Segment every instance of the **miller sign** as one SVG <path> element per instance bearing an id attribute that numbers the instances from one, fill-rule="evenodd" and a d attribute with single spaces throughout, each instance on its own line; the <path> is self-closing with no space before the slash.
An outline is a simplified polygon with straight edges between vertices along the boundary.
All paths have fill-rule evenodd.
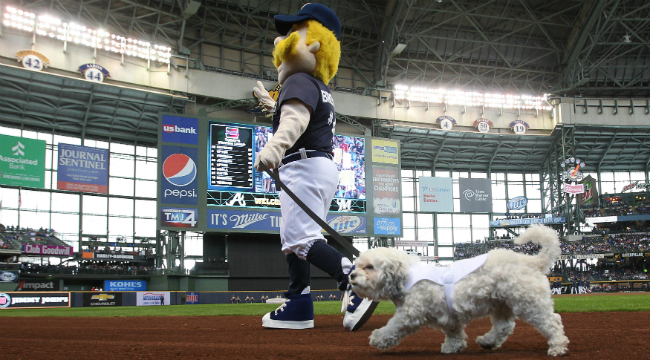
<path id="1" fill-rule="evenodd" d="M 580 194 L 584 193 L 584 184 L 570 184 L 564 183 L 563 186 L 563 191 L 570 194 Z"/>

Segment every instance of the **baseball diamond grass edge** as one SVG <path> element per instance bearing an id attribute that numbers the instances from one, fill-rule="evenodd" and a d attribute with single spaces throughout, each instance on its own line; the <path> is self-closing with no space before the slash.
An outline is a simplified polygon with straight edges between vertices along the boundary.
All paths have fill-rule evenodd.
<path id="1" fill-rule="evenodd" d="M 202 305 L 168 306 L 138 306 L 103 308 L 79 307 L 48 309 L 14 309 L 0 310 L 0 316 L 27 317 L 121 317 L 144 316 L 262 316 L 266 313 L 275 309 L 278 305 L 264 304 L 204 304 Z M 650 311 L 650 294 L 617 294 L 609 296 L 594 295 L 586 296 L 562 296 L 554 298 L 556 312 L 560 313 L 575 312 L 585 312 Z M 314 302 L 314 309 L 315 315 L 340 315 L 340 301 L 335 301 Z M 392 302 L 382 301 L 376 309 L 375 314 L 392 314 L 396 310 Z"/>

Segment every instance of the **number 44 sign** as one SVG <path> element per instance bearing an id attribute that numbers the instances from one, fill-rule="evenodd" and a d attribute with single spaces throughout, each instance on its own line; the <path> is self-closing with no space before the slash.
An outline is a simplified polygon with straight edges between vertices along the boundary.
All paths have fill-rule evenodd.
<path id="1" fill-rule="evenodd" d="M 38 51 L 30 50 L 21 50 L 16 53 L 16 57 L 17 61 L 22 63 L 23 66 L 27 69 L 37 71 L 41 71 L 45 67 L 49 67 L 50 63 L 49 59 Z"/>
<path id="2" fill-rule="evenodd" d="M 89 63 L 79 66 L 79 70 L 84 77 L 88 80 L 96 82 L 103 82 L 104 79 L 110 76 L 109 72 L 101 66 L 96 64 Z"/>

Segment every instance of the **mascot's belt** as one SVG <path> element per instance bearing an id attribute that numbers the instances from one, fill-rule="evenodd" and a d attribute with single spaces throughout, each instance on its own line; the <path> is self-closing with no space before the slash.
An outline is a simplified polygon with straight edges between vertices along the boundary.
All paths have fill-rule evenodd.
<path id="1" fill-rule="evenodd" d="M 428 280 L 440 285 L 444 285 L 445 294 L 448 307 L 451 313 L 454 313 L 453 309 L 452 296 L 455 284 L 463 278 L 480 268 L 486 262 L 488 255 L 484 254 L 473 258 L 457 261 L 453 263 L 448 267 L 443 267 L 430 264 L 419 263 L 411 266 L 409 270 L 409 276 L 405 285 L 405 291 L 409 291 L 411 287 L 420 281 L 424 280 Z"/>

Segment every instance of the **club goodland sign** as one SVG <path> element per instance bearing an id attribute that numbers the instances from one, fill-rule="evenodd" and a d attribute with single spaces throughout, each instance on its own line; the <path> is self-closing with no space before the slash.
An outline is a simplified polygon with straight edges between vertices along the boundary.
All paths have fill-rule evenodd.
<path id="1" fill-rule="evenodd" d="M 44 188 L 45 162 L 45 154 L 46 142 L 42 140 L 35 140 L 26 138 L 4 135 L 0 135 L 0 184 L 17 186 L 21 186 L 39 188 Z"/>

